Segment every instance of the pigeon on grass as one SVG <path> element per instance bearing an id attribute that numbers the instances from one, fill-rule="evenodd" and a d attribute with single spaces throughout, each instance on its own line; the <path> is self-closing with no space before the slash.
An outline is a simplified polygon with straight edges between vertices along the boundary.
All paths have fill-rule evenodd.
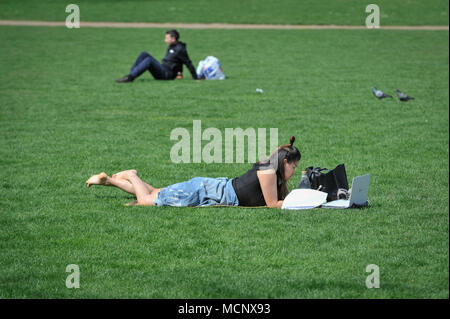
<path id="1" fill-rule="evenodd" d="M 380 90 L 378 90 L 374 85 L 372 88 L 372 91 L 375 97 L 376 97 L 380 100 L 384 98 L 393 98 L 392 96 L 385 93 Z"/>
<path id="2" fill-rule="evenodd" d="M 396 89 L 397 96 L 400 101 L 404 101 L 404 102 L 408 101 L 412 99 L 413 99 L 415 98 L 407 95 L 408 94 L 403 93 L 398 89 Z"/>

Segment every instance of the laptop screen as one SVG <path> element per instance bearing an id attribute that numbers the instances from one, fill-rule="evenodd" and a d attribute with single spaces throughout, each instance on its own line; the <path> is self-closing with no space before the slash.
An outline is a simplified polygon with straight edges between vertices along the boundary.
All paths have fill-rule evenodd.
<path id="1" fill-rule="evenodd" d="M 352 189 L 350 197 L 350 206 L 354 204 L 359 205 L 363 205 L 367 202 L 369 186 L 370 182 L 370 174 L 365 174 L 367 175 L 357 176 L 359 177 L 354 177 L 352 183 Z"/>

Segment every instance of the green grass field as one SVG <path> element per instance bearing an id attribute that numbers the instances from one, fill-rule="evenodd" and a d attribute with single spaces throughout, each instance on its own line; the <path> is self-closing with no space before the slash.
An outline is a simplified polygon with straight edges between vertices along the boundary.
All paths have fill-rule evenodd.
<path id="1" fill-rule="evenodd" d="M 447 0 L 382 0 L 362 2 L 358 0 L 281 0 L 277 1 L 257 0 L 192 0 L 188 1 L 184 0 L 104 0 L 100 1 L 78 0 L 73 2 L 80 6 L 81 21 L 164 22 L 198 22 L 211 23 L 215 22 L 232 23 L 314 24 L 364 25 L 367 14 L 364 10 L 368 4 L 375 3 L 380 7 L 381 17 L 381 25 L 448 25 L 449 17 L 449 4 Z M 70 2 L 59 0 L 1 0 L 0 5 L 0 19 L 16 19 L 64 21 L 67 15 L 65 8 Z"/>
<path id="2" fill-rule="evenodd" d="M 185 69 L 185 79 L 168 82 L 155 81 L 147 73 L 130 85 L 114 83 L 114 79 L 126 74 L 140 51 L 147 50 L 161 60 L 165 52 L 164 30 L 24 27 L 0 27 L 0 134 L 1 187 L 0 240 L 0 298 L 449 298 L 449 59 L 447 31 L 328 30 L 324 31 L 180 30 L 194 64 L 208 55 L 219 56 L 228 80 L 193 82 Z M 170 159 L 170 132 L 178 126 L 192 130 L 192 120 L 201 120 L 203 128 L 278 128 L 280 145 L 295 134 L 302 157 L 299 168 L 289 183 L 290 189 L 297 185 L 302 168 L 309 166 L 331 167 L 345 162 L 349 178 L 371 172 L 370 208 L 359 210 L 328 210 L 284 211 L 275 209 L 123 207 L 132 197 L 115 189 L 103 187 L 86 188 L 84 182 L 92 174 L 104 171 L 110 173 L 135 167 L 142 178 L 155 186 L 164 186 L 197 176 L 234 177 L 243 174 L 252 164 L 173 164 Z M 369 89 L 374 85 L 392 95 L 397 87 L 417 99 L 401 104 L 397 99 L 377 101 Z M 66 289 L 67 264 L 78 264 L 81 272 L 81 289 Z M 371 263 L 380 266 L 380 289 L 367 289 L 365 267 Z M 264 94 L 256 94 L 255 88 L 263 88 Z"/>

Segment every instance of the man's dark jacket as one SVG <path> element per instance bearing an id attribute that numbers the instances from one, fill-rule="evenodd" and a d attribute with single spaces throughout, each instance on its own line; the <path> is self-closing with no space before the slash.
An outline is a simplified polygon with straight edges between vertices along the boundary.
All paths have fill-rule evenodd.
<path id="1" fill-rule="evenodd" d="M 178 72 L 182 72 L 183 64 L 185 64 L 189 70 L 193 78 L 197 79 L 196 71 L 188 55 L 186 48 L 186 44 L 179 41 L 169 46 L 167 50 L 166 55 L 162 61 L 162 65 L 168 70 L 173 73 L 172 74 L 173 79 L 177 74 Z"/>

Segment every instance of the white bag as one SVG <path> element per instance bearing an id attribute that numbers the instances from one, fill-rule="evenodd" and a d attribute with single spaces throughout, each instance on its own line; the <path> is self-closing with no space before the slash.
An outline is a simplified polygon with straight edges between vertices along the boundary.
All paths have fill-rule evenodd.
<path id="1" fill-rule="evenodd" d="M 225 79 L 225 75 L 219 61 L 216 57 L 212 56 L 207 56 L 206 59 L 199 62 L 196 72 L 199 79 L 216 80 L 221 80 Z"/>

